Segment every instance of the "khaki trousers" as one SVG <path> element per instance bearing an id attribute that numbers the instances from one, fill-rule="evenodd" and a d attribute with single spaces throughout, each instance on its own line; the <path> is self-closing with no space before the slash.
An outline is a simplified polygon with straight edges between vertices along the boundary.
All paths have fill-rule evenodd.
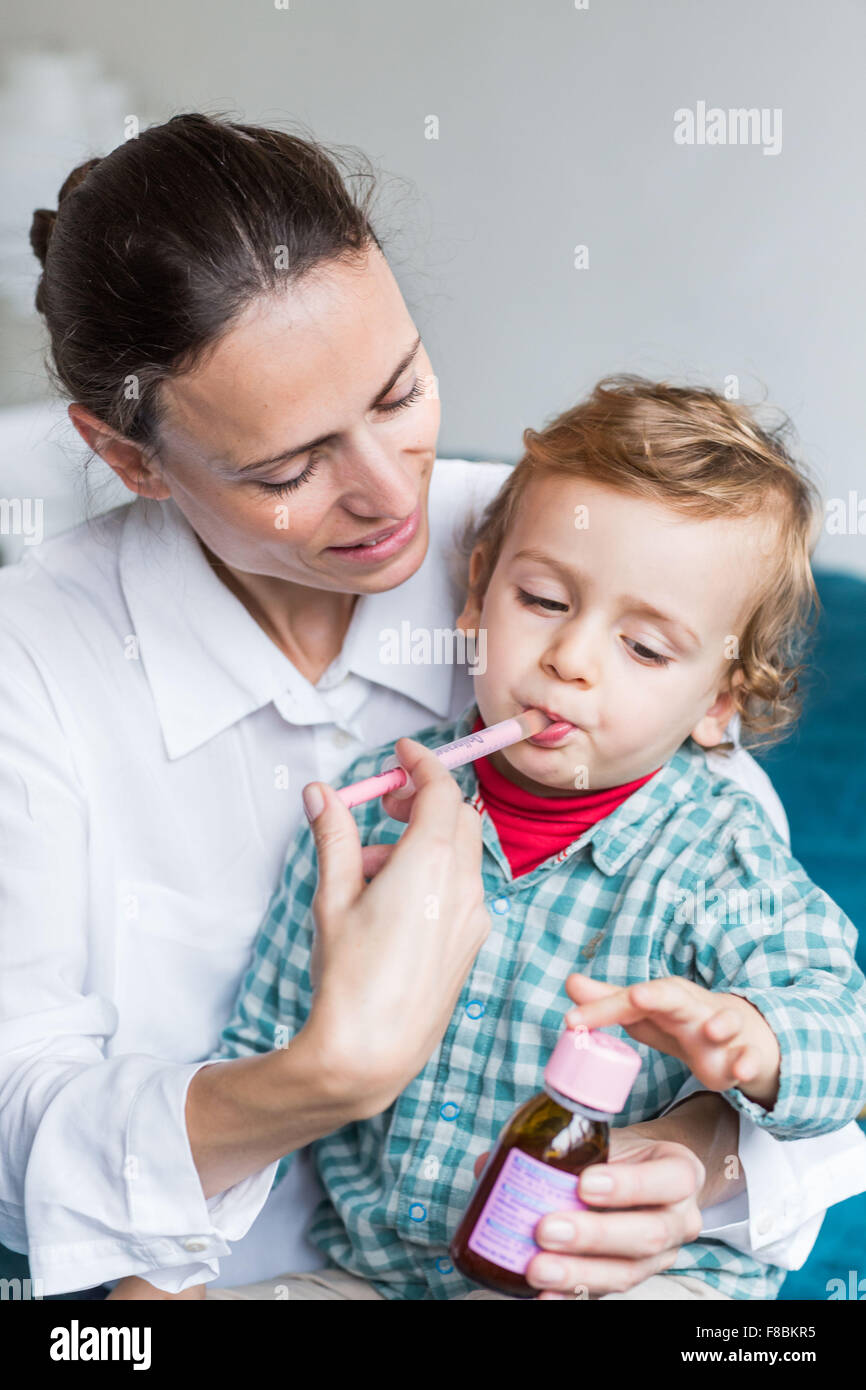
<path id="1" fill-rule="evenodd" d="M 215 1288 L 207 1285 L 207 1300 L 267 1300 L 276 1301 L 367 1300 L 388 1301 L 367 1281 L 340 1269 L 328 1268 L 312 1272 L 284 1274 L 268 1280 L 232 1288 Z M 660 1274 L 650 1277 L 627 1292 L 604 1295 L 603 1299 L 654 1300 L 729 1300 L 729 1296 L 693 1276 Z M 458 1301 L 469 1300 L 526 1301 L 479 1288 L 459 1297 Z"/>

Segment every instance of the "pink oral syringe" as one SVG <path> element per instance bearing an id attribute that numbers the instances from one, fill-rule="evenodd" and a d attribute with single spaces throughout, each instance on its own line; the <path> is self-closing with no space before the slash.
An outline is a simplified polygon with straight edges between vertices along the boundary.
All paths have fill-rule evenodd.
<path id="1" fill-rule="evenodd" d="M 538 710 L 529 709 L 516 716 L 500 722 L 430 751 L 448 768 L 453 769 L 539 734 L 553 722 L 547 715 Z M 409 781 L 408 773 L 401 767 L 397 767 L 337 790 L 337 794 L 348 807 L 355 806 L 402 787 Z"/>

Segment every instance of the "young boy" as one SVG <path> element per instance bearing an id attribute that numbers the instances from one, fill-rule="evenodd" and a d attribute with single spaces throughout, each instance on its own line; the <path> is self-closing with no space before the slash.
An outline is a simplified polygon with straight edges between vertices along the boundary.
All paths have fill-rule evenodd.
<path id="1" fill-rule="evenodd" d="M 483 820 L 483 880 L 492 929 L 472 968 L 439 1049 L 388 1111 L 317 1141 L 313 1151 L 326 1194 L 310 1236 L 333 1263 L 368 1281 L 387 1298 L 454 1299 L 473 1287 L 452 1267 L 447 1248 L 473 1189 L 473 1159 L 491 1147 L 512 1111 L 541 1086 L 543 1067 L 563 1028 L 564 985 L 581 1008 L 571 1021 L 629 1031 L 644 1059 L 620 1125 L 658 1116 L 691 1073 L 781 1139 L 831 1132 L 857 1115 L 866 1097 L 866 982 L 854 962 L 855 928 L 790 855 L 755 797 L 708 767 L 704 749 L 718 748 L 735 713 L 750 737 L 777 738 L 793 724 L 798 644 L 814 594 L 809 561 L 815 519 L 814 494 L 776 437 L 760 430 L 745 410 L 709 392 L 625 379 L 606 383 L 540 433 L 526 431 L 524 456 L 481 521 L 472 555 L 462 629 L 486 631 L 486 664 L 475 673 L 475 701 L 455 724 L 422 731 L 416 741 L 434 747 L 534 706 L 564 726 L 453 773 Z M 310 1012 L 315 866 L 310 830 L 305 826 L 290 849 L 284 875 L 218 1056 L 230 1058 L 287 1044 Z M 684 1247 L 670 1275 L 692 1275 L 733 1298 L 773 1298 L 785 1274 L 721 1243 L 699 1239 Z M 403 829 L 376 799 L 354 809 L 363 845 L 394 843 Z M 380 771 L 395 746 L 356 759 L 341 786 Z"/>

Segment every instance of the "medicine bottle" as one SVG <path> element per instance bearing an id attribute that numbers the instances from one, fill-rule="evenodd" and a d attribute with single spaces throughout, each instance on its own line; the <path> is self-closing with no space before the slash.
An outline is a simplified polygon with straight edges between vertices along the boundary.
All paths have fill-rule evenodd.
<path id="1" fill-rule="evenodd" d="M 454 1264 L 466 1277 L 498 1293 L 520 1298 L 536 1298 L 540 1291 L 525 1280 L 525 1269 L 539 1249 L 532 1235 L 537 1222 L 547 1213 L 587 1209 L 577 1194 L 576 1178 L 587 1165 L 608 1160 L 610 1118 L 624 1107 L 642 1062 L 637 1051 L 609 1033 L 578 1028 L 563 1032 L 544 1070 L 544 1089 L 519 1107 L 501 1132 L 449 1249 Z"/>

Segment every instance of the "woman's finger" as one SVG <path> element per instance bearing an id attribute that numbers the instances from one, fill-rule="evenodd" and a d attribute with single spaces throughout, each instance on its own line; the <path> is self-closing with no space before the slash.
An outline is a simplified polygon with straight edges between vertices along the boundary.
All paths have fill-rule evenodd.
<path id="1" fill-rule="evenodd" d="M 556 1290 L 577 1299 L 598 1297 L 608 1293 L 625 1292 L 658 1273 L 672 1267 L 677 1257 L 677 1250 L 666 1250 L 662 1253 L 641 1259 L 607 1259 L 599 1257 L 576 1257 L 548 1254 L 535 1255 L 527 1267 L 525 1277 L 532 1286 L 541 1290 Z"/>
<path id="2" fill-rule="evenodd" d="M 404 846 L 417 838 L 427 844 L 439 840 L 452 844 L 459 810 L 463 803 L 460 788 L 451 774 L 428 748 L 409 738 L 400 738 L 396 746 L 402 764 L 412 778 L 417 792 L 411 800 L 408 828 L 401 842 Z"/>
<path id="3" fill-rule="evenodd" d="M 396 844 L 377 844 L 362 847 L 362 870 L 365 880 L 371 880 L 386 864 L 396 848 Z"/>
<path id="4" fill-rule="evenodd" d="M 581 1200 L 594 1208 L 623 1208 L 671 1205 L 692 1198 L 702 1187 L 705 1180 L 703 1166 L 697 1156 L 687 1152 L 634 1163 L 625 1158 L 619 1161 L 613 1155 L 608 1163 L 590 1165 L 579 1175 L 578 1194 Z"/>
<path id="5" fill-rule="evenodd" d="M 308 817 L 321 805 L 322 809 L 309 821 L 317 854 L 318 882 L 316 892 L 316 904 L 324 910 L 325 917 L 345 911 L 355 900 L 363 887 L 363 870 L 360 837 L 357 825 L 350 811 L 327 783 L 315 782 L 303 788 L 304 802 Z"/>
<path id="6" fill-rule="evenodd" d="M 636 1259 L 656 1256 L 666 1250 L 680 1248 L 689 1233 L 686 1202 L 671 1205 L 653 1206 L 622 1211 L 570 1211 L 549 1214 L 538 1222 L 534 1234 L 536 1242 L 543 1250 L 561 1254 Z"/>

